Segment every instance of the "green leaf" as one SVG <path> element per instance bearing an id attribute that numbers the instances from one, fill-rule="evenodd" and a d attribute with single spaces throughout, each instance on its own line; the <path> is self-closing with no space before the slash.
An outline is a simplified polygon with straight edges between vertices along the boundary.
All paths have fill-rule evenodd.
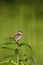
<path id="1" fill-rule="evenodd" d="M 10 62 L 8 61 L 10 60 L 3 60 L 5 61 L 1 61 L 0 64 L 3 65 L 5 62 L 6 64 L 5 65 Z M 11 60 L 10 63 L 16 65 L 17 65 L 15 61 Z"/>
<path id="2" fill-rule="evenodd" d="M 1 48 L 10 50 L 15 51 L 14 49 L 6 47 L 1 47 Z"/>
<path id="3" fill-rule="evenodd" d="M 15 54 L 18 55 L 19 53 L 19 49 L 16 48 L 15 50 Z"/>
<path id="4" fill-rule="evenodd" d="M 19 63 L 20 62 L 24 60 L 19 59 Z"/>
<path id="5" fill-rule="evenodd" d="M 25 61 L 28 61 L 30 58 L 35 65 L 34 59 L 31 57 L 27 58 L 26 57 Z"/>
<path id="6" fill-rule="evenodd" d="M 15 55 L 11 54 L 13 55 L 9 55 L 3 58 L 15 57 Z"/>
<path id="7" fill-rule="evenodd" d="M 17 41 L 11 37 L 8 37 L 9 40 Z"/>
<path id="8" fill-rule="evenodd" d="M 10 42 L 5 43 L 3 44 L 9 45 L 10 44 L 14 45 L 16 43 Z"/>
<path id="9" fill-rule="evenodd" d="M 22 61 L 18 64 L 23 65 L 24 65 L 26 64 Z"/>
<path id="10" fill-rule="evenodd" d="M 10 39 L 14 39 L 12 37 L 8 37 Z"/>
<path id="11" fill-rule="evenodd" d="M 32 47 L 26 43 L 23 43 L 19 44 L 19 47 L 24 46 L 22 45 L 28 46 L 31 50 L 32 48 Z"/>
<path id="12" fill-rule="evenodd" d="M 30 58 L 26 58 L 25 61 L 26 61 Z"/>
<path id="13" fill-rule="evenodd" d="M 33 62 L 35 65 L 35 62 L 33 58 L 31 56 L 30 58 Z"/>

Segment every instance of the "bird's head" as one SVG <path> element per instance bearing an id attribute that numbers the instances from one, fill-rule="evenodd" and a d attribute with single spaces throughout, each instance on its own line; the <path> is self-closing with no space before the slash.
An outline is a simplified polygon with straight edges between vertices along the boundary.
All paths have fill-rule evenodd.
<path id="1" fill-rule="evenodd" d="M 22 31 L 18 31 L 18 34 L 22 35 Z"/>

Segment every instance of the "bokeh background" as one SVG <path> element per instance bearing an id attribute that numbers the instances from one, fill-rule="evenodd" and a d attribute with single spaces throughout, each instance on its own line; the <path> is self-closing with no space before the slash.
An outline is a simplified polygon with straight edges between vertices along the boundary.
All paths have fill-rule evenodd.
<path id="1" fill-rule="evenodd" d="M 6 41 L 5 40 L 8 36 L 12 36 L 11 37 L 16 34 L 19 30 L 22 30 L 23 34 L 21 41 L 28 42 L 26 43 L 30 44 L 33 49 L 35 55 L 39 63 L 39 65 L 43 65 L 43 0 L 0 0 L 0 44 L 1 44 Z"/>

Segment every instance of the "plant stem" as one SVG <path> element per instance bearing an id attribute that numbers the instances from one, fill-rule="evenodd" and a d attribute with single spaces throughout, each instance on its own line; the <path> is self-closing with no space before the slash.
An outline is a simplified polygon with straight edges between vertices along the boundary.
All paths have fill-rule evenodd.
<path id="1" fill-rule="evenodd" d="M 19 52 L 17 55 L 17 65 L 19 65 Z M 19 42 L 17 42 L 18 44 L 18 50 L 19 48 Z"/>
<path id="2" fill-rule="evenodd" d="M 19 65 L 19 55 L 17 55 L 17 65 Z"/>

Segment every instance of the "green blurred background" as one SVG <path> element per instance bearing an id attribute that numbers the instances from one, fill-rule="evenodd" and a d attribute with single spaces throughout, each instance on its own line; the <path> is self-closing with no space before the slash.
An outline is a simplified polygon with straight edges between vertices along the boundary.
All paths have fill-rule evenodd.
<path id="1" fill-rule="evenodd" d="M 43 0 L 0 0 L 0 44 L 2 44 L 8 36 L 12 36 L 11 37 L 17 33 L 19 31 L 17 30 L 22 30 L 23 34 L 23 36 L 21 40 L 22 41 L 26 42 L 32 46 L 34 53 L 39 63 L 39 65 L 43 65 Z"/>

